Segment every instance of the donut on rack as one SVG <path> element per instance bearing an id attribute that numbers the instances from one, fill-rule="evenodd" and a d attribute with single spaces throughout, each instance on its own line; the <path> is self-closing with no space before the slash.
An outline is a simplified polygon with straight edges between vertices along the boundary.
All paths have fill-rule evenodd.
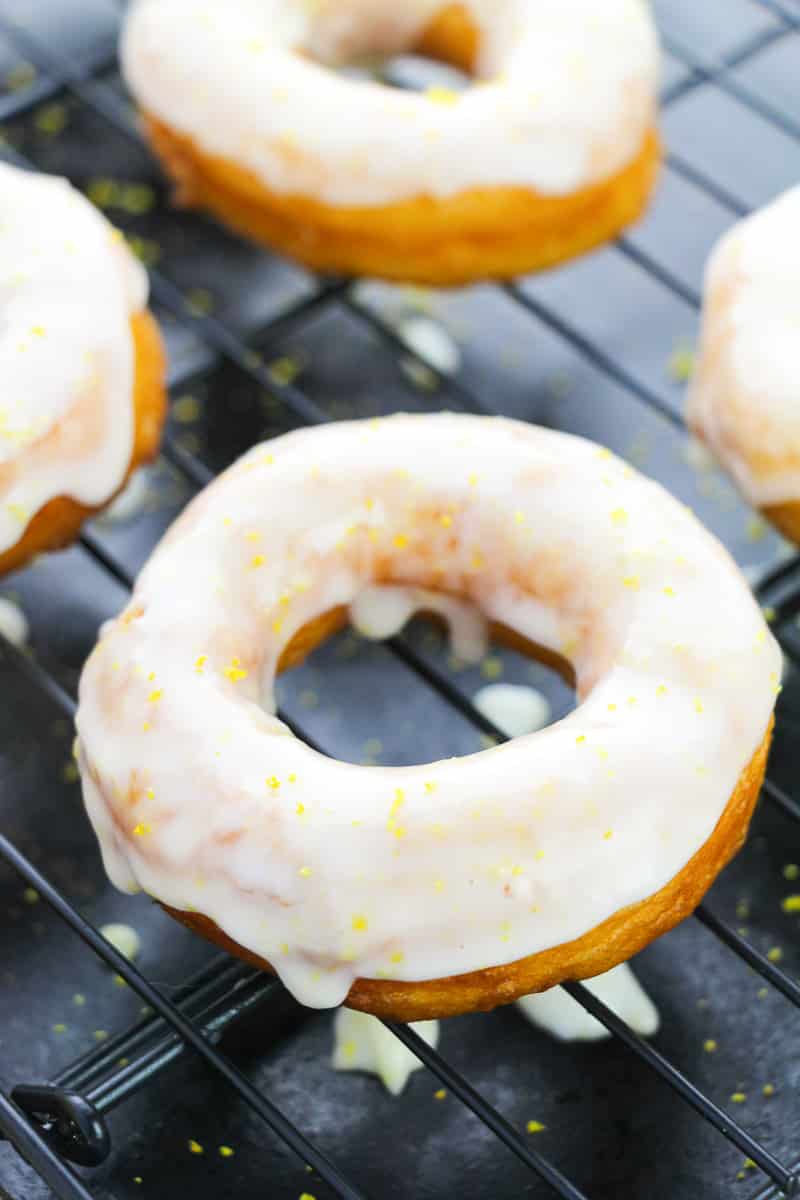
<path id="1" fill-rule="evenodd" d="M 656 126 L 658 51 L 654 28 L 643 0 L 404 0 L 234 0 L 214 6 L 203 0 L 135 0 L 122 39 L 123 72 L 141 110 L 146 132 L 184 203 L 206 208 L 236 229 L 318 270 L 444 285 L 509 276 L 552 266 L 611 238 L 640 215 L 652 190 L 660 154 Z M 336 68 L 374 55 L 390 55 L 409 48 L 458 66 L 473 76 L 473 85 L 461 93 L 436 87 L 417 94 L 336 74 Z"/>
<path id="2" fill-rule="evenodd" d="M 84 197 L 62 179 L 31 173 L 0 163 L 0 256 L 3 264 L 0 297 L 0 358 L 4 379 L 0 415 L 0 574 L 20 567 L 38 553 L 64 546 L 76 537 L 83 521 L 110 501 L 136 467 L 155 455 L 165 411 L 164 362 L 159 329 L 147 309 L 147 280 L 143 270 L 118 234 Z"/>
<path id="3" fill-rule="evenodd" d="M 761 210 L 736 224 L 716 245 L 706 268 L 700 350 L 687 399 L 687 421 L 736 480 L 743 493 L 784 535 L 800 545 L 800 186 L 790 189 Z"/>
<path id="4" fill-rule="evenodd" d="M 397 1019 L 419 1019 L 489 1008 L 561 982 L 606 972 L 688 915 L 741 843 L 763 778 L 781 655 L 742 576 L 728 555 L 683 505 L 605 450 L 585 440 L 508 420 L 443 414 L 336 423 L 295 432 L 254 448 L 192 502 L 148 562 L 122 615 L 107 624 L 82 676 L 77 721 L 84 798 L 112 881 L 125 891 L 145 890 L 189 927 L 279 976 L 301 1002 L 320 1007 L 341 1004 Z M 555 725 L 469 757 L 404 768 L 362 767 L 336 762 L 309 748 L 273 713 L 275 672 L 293 664 L 354 612 L 360 626 L 387 636 L 405 620 L 411 607 L 445 615 L 463 640 L 475 636 L 466 614 L 476 612 L 501 637 L 557 662 L 576 682 L 579 707 Z"/>

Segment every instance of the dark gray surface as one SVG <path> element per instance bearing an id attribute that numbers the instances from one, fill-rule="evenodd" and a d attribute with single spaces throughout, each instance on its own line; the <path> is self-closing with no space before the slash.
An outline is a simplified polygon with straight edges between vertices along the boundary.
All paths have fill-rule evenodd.
<path id="1" fill-rule="evenodd" d="M 332 417 L 468 404 L 459 384 L 489 408 L 591 436 L 625 455 L 692 505 L 746 567 L 773 561 L 782 550 L 775 536 L 763 532 L 723 478 L 690 467 L 682 434 L 501 290 L 485 287 L 434 296 L 365 282 L 356 289 L 359 302 L 393 320 L 422 302 L 460 342 L 463 364 L 454 384 L 431 393 L 412 386 L 382 341 L 339 301 L 263 334 L 263 325 L 310 294 L 316 285 L 304 272 L 229 236 L 201 218 L 168 210 L 157 170 L 144 152 L 68 98 L 57 96 L 65 128 L 53 136 L 39 110 L 4 127 L 5 135 L 41 168 L 65 173 L 83 187 L 107 178 L 153 184 L 157 206 L 140 217 L 109 207 L 110 218 L 159 247 L 158 268 L 182 287 L 210 291 L 215 313 L 248 338 L 268 362 L 289 354 L 304 367 L 298 383 Z M 447 1022 L 441 1046 L 449 1059 L 521 1129 L 533 1117 L 548 1127 L 534 1142 L 596 1200 L 680 1200 L 751 1195 L 759 1185 L 756 1171 L 737 1181 L 743 1159 L 617 1043 L 564 1047 L 535 1032 L 512 1010 Z M 316 1014 L 282 1030 L 255 1028 L 236 1053 L 252 1078 L 373 1196 L 393 1200 L 415 1197 L 516 1198 L 551 1194 L 452 1099 L 435 1101 L 436 1081 L 422 1071 L 401 1099 L 390 1099 L 373 1079 L 329 1070 L 330 1017 Z M 800 1073 L 796 1014 L 694 922 L 689 922 L 644 952 L 636 969 L 663 1012 L 656 1045 L 785 1161 L 799 1159 L 797 1090 Z M 177 986 L 210 952 L 145 901 L 118 896 L 106 883 L 69 766 L 71 730 L 8 663 L 0 662 L 0 823 L 93 921 L 128 920 L 144 935 L 143 968 L 158 983 Z M 189 1061 L 111 1118 L 115 1155 L 93 1178 L 98 1195 L 166 1200 L 189 1189 L 215 1200 L 330 1195 L 222 1086 Z M 120 1029 L 139 1009 L 135 997 L 111 978 L 7 872 L 0 872 L 3 949 L 0 965 L 0 1085 L 44 1079 L 93 1043 L 94 1031 Z M 354 761 L 409 762 L 472 751 L 482 739 L 388 652 L 345 633 L 282 684 L 286 707 L 329 752 Z M 524 284 L 524 291 L 596 343 L 676 413 L 683 393 L 666 368 L 674 347 L 695 336 L 697 313 L 612 248 Z M 800 177 L 800 147 L 709 84 L 683 95 L 664 118 L 670 148 L 748 203 L 758 203 Z M 35 657 L 72 687 L 102 619 L 120 607 L 124 592 L 77 547 L 4 582 L 0 592 L 18 595 L 31 621 Z M 797 919 L 781 912 L 781 898 L 797 888 L 781 874 L 785 863 L 800 861 L 800 829 L 764 806 L 747 848 L 712 892 L 711 904 L 762 949 L 780 945 L 789 973 L 798 973 Z M 217 366 L 208 378 L 176 389 L 174 401 L 194 395 L 199 417 L 172 425 L 179 437 L 217 470 L 244 448 L 293 424 L 282 405 L 229 366 Z M 696 290 L 710 244 L 734 218 L 730 210 L 666 169 L 655 202 L 630 239 Z M 754 37 L 782 29 L 780 16 L 754 0 L 658 1 L 662 26 L 706 61 L 735 54 Z M 25 17 L 59 49 L 94 57 L 110 42 L 119 8 L 110 0 L 0 0 L 0 13 Z M 135 570 L 190 491 L 163 463 L 154 474 L 146 512 L 123 524 L 96 523 L 95 532 L 117 558 Z M 800 34 L 790 32 L 737 67 L 734 75 L 789 112 L 794 106 L 800 69 Z M 793 671 L 784 694 L 773 771 L 789 790 L 797 786 L 798 681 Z M 572 701 L 565 688 L 542 668 L 498 651 L 504 679 L 531 680 L 549 693 L 559 713 Z M 15 1199 L 38 1200 L 47 1193 L 8 1147 L 0 1147 L 0 1183 Z M 194 338 L 167 322 L 173 374 L 210 361 Z M 450 672 L 441 639 L 422 627 L 408 634 L 422 653 Z M 477 669 L 452 673 L 468 696 L 486 677 Z M 0 41 L 0 78 L 14 66 L 15 55 Z M 189 1137 L 205 1145 L 202 1158 L 187 1151 Z M 220 1159 L 218 1145 L 235 1147 L 235 1157 Z M 668 82 L 687 76 L 672 62 Z"/>

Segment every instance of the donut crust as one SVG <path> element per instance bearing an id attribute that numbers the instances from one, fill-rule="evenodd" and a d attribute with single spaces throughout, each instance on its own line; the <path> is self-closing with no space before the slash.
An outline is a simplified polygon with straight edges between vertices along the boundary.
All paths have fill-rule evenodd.
<path id="1" fill-rule="evenodd" d="M 636 157 L 609 179 L 566 195 L 554 196 L 519 187 L 473 188 L 443 200 L 424 196 L 380 206 L 332 206 L 307 195 L 277 193 L 267 188 L 254 172 L 220 156 L 204 152 L 195 141 L 145 111 L 142 115 L 146 136 L 176 187 L 176 203 L 210 211 L 231 228 L 319 272 L 447 287 L 490 279 L 503 279 L 551 267 L 610 240 L 642 214 L 653 188 L 661 155 L 660 139 L 654 126 L 649 130 Z"/>
<path id="2" fill-rule="evenodd" d="M 0 554 L 0 576 L 19 569 L 40 553 L 61 549 L 75 540 L 84 521 L 107 506 L 124 487 L 133 471 L 156 456 L 166 412 L 167 400 L 165 386 L 166 359 L 158 324 L 147 309 L 131 316 L 130 327 L 134 344 L 135 360 L 133 397 L 134 415 L 134 434 L 131 458 L 124 477 L 116 491 L 100 505 L 87 506 L 68 496 L 57 496 L 46 503 L 32 518 L 19 541 Z"/>
<path id="3" fill-rule="evenodd" d="M 765 517 L 785 538 L 800 546 L 800 501 L 787 501 L 780 504 L 767 506 L 762 510 Z"/>
<path id="4" fill-rule="evenodd" d="M 579 938 L 500 966 L 426 981 L 356 979 L 344 1004 L 348 1007 L 391 1020 L 412 1021 L 452 1016 L 475 1011 L 487 1011 L 528 994 L 543 991 L 563 982 L 594 977 L 627 960 L 693 913 L 718 874 L 743 845 L 764 777 L 773 724 L 772 716 L 762 741 L 742 773 L 725 808 L 709 838 L 678 873 L 655 894 L 618 911 Z M 347 622 L 347 610 L 340 608 L 324 614 L 300 629 L 281 656 L 279 671 L 297 665 L 318 644 Z M 177 921 L 233 955 L 267 972 L 276 973 L 270 963 L 228 937 L 210 918 L 198 912 L 187 912 L 161 905 Z M 539 649 L 504 626 L 492 626 L 492 635 L 535 657 L 542 657 Z M 569 679 L 571 672 L 566 662 L 549 659 Z"/>

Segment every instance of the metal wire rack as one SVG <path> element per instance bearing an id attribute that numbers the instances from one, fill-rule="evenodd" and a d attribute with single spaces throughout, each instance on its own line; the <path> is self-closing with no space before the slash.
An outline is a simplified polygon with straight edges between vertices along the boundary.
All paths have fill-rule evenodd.
<path id="1" fill-rule="evenodd" d="M 72 1168 L 96 1166 L 106 1158 L 111 1143 L 104 1116 L 167 1072 L 181 1056 L 194 1052 L 330 1187 L 332 1194 L 356 1200 L 367 1195 L 218 1048 L 220 1037 L 252 1011 L 276 1012 L 285 999 L 280 983 L 225 957 L 217 958 L 169 997 L 121 955 L 8 837 L 0 832 L 0 857 L 50 906 L 64 924 L 135 991 L 150 1010 L 140 1020 L 78 1060 L 47 1083 L 16 1086 L 8 1095 L 0 1089 L 0 1130 L 55 1193 L 66 1200 L 88 1200 L 93 1195 L 91 1177 Z M 279 328 L 292 328 L 327 306 L 339 306 L 380 340 L 393 355 L 416 359 L 460 406 L 477 413 L 498 411 L 479 388 L 444 376 L 411 349 L 379 312 L 365 304 L 350 281 L 320 280 L 294 305 L 260 326 L 257 339 L 245 339 L 225 320 L 199 310 L 192 298 L 155 267 L 149 270 L 155 306 L 206 348 L 207 364 L 172 367 L 172 393 L 224 362 L 272 396 L 296 425 L 330 420 L 330 413 L 299 386 L 278 380 L 250 344 Z M 65 93 L 106 123 L 111 137 L 139 139 L 131 108 L 109 81 L 115 49 L 103 43 L 76 60 L 61 53 L 19 17 L 19 4 L 0 2 L 0 32 L 38 72 L 28 86 L 0 97 L 0 122 L 19 120 L 47 99 Z M 666 49 L 682 70 L 662 95 L 665 108 L 702 86 L 712 85 L 788 137 L 800 143 L 800 123 L 738 78 L 734 69 L 800 32 L 800 13 L 785 2 L 757 0 L 773 22 L 712 63 L 675 38 L 665 39 Z M 749 1131 L 580 984 L 569 984 L 566 990 L 691 1108 L 762 1170 L 770 1182 L 763 1198 L 775 1187 L 790 1197 L 800 1192 L 800 1164 L 778 1160 L 761 1137 Z M 407 1026 L 387 1022 L 389 1028 L 514 1155 L 562 1198 L 586 1200 L 586 1195 L 456 1070 Z M 506 295 L 637 402 L 679 427 L 682 419 L 657 388 L 551 304 L 515 281 L 504 288 Z M 704 904 L 695 919 L 716 939 L 799 1009 L 800 987 L 792 977 Z M 390 650 L 482 733 L 500 741 L 504 735 L 468 701 L 449 676 L 404 639 L 393 639 Z M 695 285 L 629 237 L 617 240 L 614 250 L 665 290 L 696 310 L 701 302 Z M 773 609 L 777 631 L 800 611 L 800 556 L 772 568 L 760 581 L 758 597 Z M 749 207 L 722 182 L 673 150 L 667 157 L 668 169 L 738 217 Z M 2 646 L 4 660 L 72 718 L 75 701 L 54 676 L 8 642 Z M 162 452 L 194 489 L 206 484 L 214 472 L 172 434 L 167 434 Z M 81 537 L 82 551 L 126 589 L 131 586 L 133 573 L 90 528 Z M 786 818 L 800 822 L 800 804 L 771 778 L 765 785 L 765 796 Z M 2 155 L 25 166 L 25 160 L 7 145 Z M 787 656 L 797 657 L 791 635 L 783 640 Z M 284 717 L 301 737 L 314 744 L 296 722 Z"/>

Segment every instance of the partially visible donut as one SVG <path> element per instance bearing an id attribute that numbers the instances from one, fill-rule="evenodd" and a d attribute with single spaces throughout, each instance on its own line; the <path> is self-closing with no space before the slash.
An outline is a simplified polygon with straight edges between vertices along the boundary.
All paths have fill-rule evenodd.
<path id="1" fill-rule="evenodd" d="M 112 880 L 125 890 L 144 889 L 188 925 L 247 959 L 274 970 L 301 1001 L 319 1007 L 341 1003 L 389 1017 L 419 1019 L 490 1007 L 570 979 L 597 975 L 622 962 L 689 913 L 742 842 L 763 777 L 781 663 L 779 650 L 736 564 L 683 506 L 600 447 L 576 438 L 512 421 L 442 414 L 332 424 L 294 432 L 252 450 L 193 501 L 146 564 L 125 612 L 106 625 L 82 675 L 77 723 L 84 798 Z M 334 761 L 302 744 L 274 714 L 274 672 L 297 661 L 351 613 L 361 628 L 385 636 L 405 620 L 410 607 L 444 613 L 461 638 L 469 631 L 464 614 L 477 612 L 502 635 L 572 664 L 580 705 L 557 724 L 482 753 L 406 768 L 358 767 Z"/>
<path id="2" fill-rule="evenodd" d="M 116 231 L 67 181 L 0 164 L 0 252 L 4 269 L 0 297 L 0 364 L 3 398 L 0 402 L 0 574 L 19 568 L 40 552 L 60 548 L 75 538 L 83 521 L 110 501 L 136 467 L 156 454 L 165 413 L 164 356 L 158 327 L 147 309 L 147 277 Z"/>
<path id="3" fill-rule="evenodd" d="M 736 481 L 746 498 L 788 537 L 800 545 L 800 185 L 788 191 L 729 230 L 714 248 L 706 269 L 701 340 L 698 357 L 687 397 L 687 421 L 695 433 L 703 439 Z"/>
<path id="4" fill-rule="evenodd" d="M 184 203 L 209 209 L 234 228 L 319 270 L 445 285 L 517 274 L 551 266 L 609 239 L 639 216 L 652 190 L 660 153 L 655 120 L 659 52 L 652 23 L 642 0 L 462 0 L 413 0 L 391 5 L 382 0 L 235 0 L 215 8 L 200 0 L 136 0 L 121 42 L 124 74 L 143 114 L 145 129 Z M 418 49 L 472 71 L 476 84 L 461 94 L 437 89 L 418 95 L 343 77 L 329 69 L 360 55 L 409 49 Z"/>

